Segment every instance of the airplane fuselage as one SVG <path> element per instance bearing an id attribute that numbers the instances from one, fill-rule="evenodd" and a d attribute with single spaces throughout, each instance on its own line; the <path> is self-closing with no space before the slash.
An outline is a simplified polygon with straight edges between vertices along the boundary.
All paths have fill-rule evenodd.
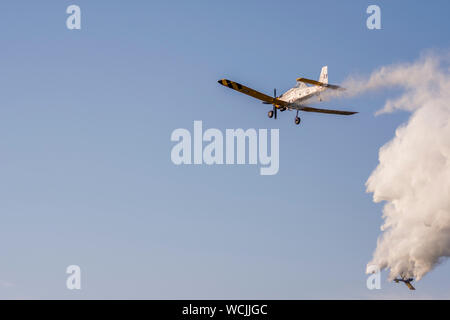
<path id="1" fill-rule="evenodd" d="M 304 86 L 306 87 L 296 87 L 292 88 L 281 95 L 278 99 L 285 101 L 289 103 L 298 103 L 303 102 L 307 100 L 316 95 L 318 95 L 322 92 L 326 90 L 326 89 L 327 88 L 318 86 L 312 87 Z"/>

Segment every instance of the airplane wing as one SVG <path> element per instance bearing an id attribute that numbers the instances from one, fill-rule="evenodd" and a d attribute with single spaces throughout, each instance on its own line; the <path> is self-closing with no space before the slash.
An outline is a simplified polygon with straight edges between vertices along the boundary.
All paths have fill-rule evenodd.
<path id="1" fill-rule="evenodd" d="M 415 290 L 415 289 L 410 282 L 405 282 L 406 286 L 411 290 Z"/>
<path id="2" fill-rule="evenodd" d="M 344 88 L 336 85 L 328 84 L 321 82 L 309 79 L 303 78 L 297 78 L 297 81 L 314 85 L 319 86 L 320 86 L 336 90 L 347 90 Z"/>
<path id="3" fill-rule="evenodd" d="M 357 113 L 359 112 L 348 111 L 336 110 L 324 109 L 314 108 L 306 106 L 301 106 L 303 105 L 297 106 L 294 105 L 289 107 L 290 108 L 297 110 L 308 112 L 324 113 L 329 114 L 348 115 L 352 115 Z"/>
<path id="4" fill-rule="evenodd" d="M 275 98 L 271 97 L 267 95 L 252 89 L 235 82 L 225 79 L 221 79 L 223 80 L 218 80 L 218 83 L 222 85 L 226 86 L 237 91 L 245 94 L 255 98 L 271 104 L 275 104 L 281 106 L 286 107 L 290 104 L 288 102 Z"/>

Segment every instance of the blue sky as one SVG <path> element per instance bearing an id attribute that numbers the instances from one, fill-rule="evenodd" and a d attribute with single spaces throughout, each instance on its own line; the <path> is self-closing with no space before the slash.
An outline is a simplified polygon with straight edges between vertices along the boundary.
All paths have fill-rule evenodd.
<path id="1" fill-rule="evenodd" d="M 3 1 L 0 5 L 1 49 L 0 98 L 0 238 L 2 257 L 0 268 L 0 298 L 90 298 L 189 298 L 266 298 L 275 299 L 346 298 L 449 298 L 449 265 L 445 262 L 418 283 L 416 293 L 387 282 L 383 272 L 382 290 L 369 291 L 366 287 L 365 265 L 370 259 L 380 232 L 382 204 L 374 204 L 363 185 L 377 164 L 379 148 L 393 137 L 396 128 L 409 118 L 406 112 L 374 117 L 373 113 L 383 106 L 386 96 L 376 95 L 345 101 L 331 101 L 322 107 L 343 107 L 361 112 L 352 118 L 305 114 L 300 128 L 294 125 L 294 113 L 281 113 L 277 122 L 267 117 L 268 106 L 216 84 L 218 79 L 228 78 L 270 94 L 275 86 L 281 93 L 293 86 L 298 76 L 317 78 L 323 65 L 328 65 L 330 82 L 339 83 L 352 74 L 368 74 L 379 66 L 417 59 L 425 49 L 448 50 L 449 1 L 320 1 L 193 1 L 132 1 L 68 1 Z M 194 120 L 202 120 L 204 128 L 280 128 L 280 172 L 274 176 L 260 176 L 257 166 L 175 166 L 170 159 L 172 131 L 178 128 L 192 129 Z M 65 268 L 74 263 L 82 269 L 82 291 L 67 291 Z M 66 8 L 75 3 L 82 9 L 82 31 L 66 29 Z M 366 29 L 366 7 L 372 3 L 381 6 L 382 30 Z"/>

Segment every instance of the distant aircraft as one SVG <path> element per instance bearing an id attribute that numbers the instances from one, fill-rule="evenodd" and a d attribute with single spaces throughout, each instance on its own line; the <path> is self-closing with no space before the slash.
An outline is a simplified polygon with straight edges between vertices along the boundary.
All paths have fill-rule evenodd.
<path id="1" fill-rule="evenodd" d="M 397 278 L 393 280 L 397 283 L 401 282 L 405 283 L 406 286 L 411 290 L 417 290 L 412 286 L 411 282 L 415 280 L 412 278 L 407 278 L 402 276 L 401 278 Z"/>
<path id="2" fill-rule="evenodd" d="M 297 112 L 295 119 L 296 125 L 300 124 L 301 120 L 298 115 L 300 111 L 344 115 L 352 115 L 358 112 L 323 109 L 314 108 L 306 106 L 304 103 L 314 96 L 318 96 L 321 102 L 320 94 L 328 89 L 339 90 L 346 90 L 343 88 L 336 85 L 328 84 L 328 67 L 324 66 L 321 71 L 319 81 L 312 80 L 304 78 L 298 78 L 296 86 L 281 95 L 277 97 L 276 89 L 274 89 L 274 97 L 269 96 L 235 82 L 226 79 L 218 80 L 218 83 L 240 92 L 248 95 L 263 101 L 263 104 L 273 104 L 273 109 L 268 112 L 268 117 L 277 119 L 277 110 L 283 111 L 288 110 L 296 110 Z M 314 85 L 309 87 L 307 84 Z"/>

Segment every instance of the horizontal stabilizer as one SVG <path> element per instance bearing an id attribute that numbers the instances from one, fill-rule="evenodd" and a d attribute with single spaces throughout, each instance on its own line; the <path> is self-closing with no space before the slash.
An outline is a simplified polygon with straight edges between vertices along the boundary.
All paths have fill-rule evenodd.
<path id="1" fill-rule="evenodd" d="M 306 83 L 317 86 L 320 86 L 336 90 L 346 90 L 346 89 L 337 85 L 334 85 L 321 82 L 318 81 L 305 78 L 297 78 L 297 81 L 301 82 Z"/>

